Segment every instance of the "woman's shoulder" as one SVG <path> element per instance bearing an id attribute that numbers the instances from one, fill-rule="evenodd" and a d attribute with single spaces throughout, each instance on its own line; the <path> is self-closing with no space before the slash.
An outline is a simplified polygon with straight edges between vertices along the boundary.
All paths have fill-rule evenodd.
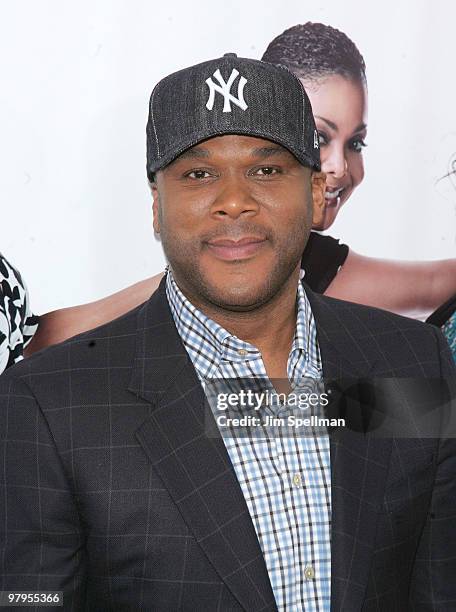
<path id="1" fill-rule="evenodd" d="M 331 236 L 319 234 L 318 232 L 312 231 L 304 251 L 301 262 L 301 267 L 305 272 L 305 280 L 312 290 L 322 294 L 328 287 L 347 258 L 349 251 L 349 247 Z"/>

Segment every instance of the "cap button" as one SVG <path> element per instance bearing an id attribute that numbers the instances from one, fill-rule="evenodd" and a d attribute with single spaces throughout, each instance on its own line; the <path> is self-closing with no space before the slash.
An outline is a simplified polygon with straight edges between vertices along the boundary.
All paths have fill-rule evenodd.
<path id="1" fill-rule="evenodd" d="M 222 56 L 225 57 L 237 57 L 237 54 L 235 53 L 226 53 Z"/>

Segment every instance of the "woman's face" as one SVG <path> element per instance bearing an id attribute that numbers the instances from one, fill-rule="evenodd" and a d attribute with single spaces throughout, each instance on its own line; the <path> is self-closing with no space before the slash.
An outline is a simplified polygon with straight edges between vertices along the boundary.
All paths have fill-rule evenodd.
<path id="1" fill-rule="evenodd" d="M 363 84 L 338 75 L 331 75 L 319 81 L 308 81 L 301 79 L 310 99 L 319 135 L 322 169 L 327 175 L 327 184 L 325 196 L 325 207 L 322 213 L 322 219 L 313 229 L 326 230 L 332 225 L 340 209 L 363 179 L 364 173 L 362 150 L 365 144 L 367 125 L 367 92 Z"/>

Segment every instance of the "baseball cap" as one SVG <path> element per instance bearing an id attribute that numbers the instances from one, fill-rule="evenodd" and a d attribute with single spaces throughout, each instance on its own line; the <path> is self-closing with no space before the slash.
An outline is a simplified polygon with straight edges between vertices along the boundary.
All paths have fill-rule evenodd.
<path id="1" fill-rule="evenodd" d="M 204 62 L 178 71 L 162 79 L 155 87 L 150 98 L 147 128 L 147 177 L 152 181 L 155 172 L 165 167 L 187 149 L 211 137 L 229 134 L 244 135 L 262 138 L 278 143 L 287 149 L 304 165 L 320 171 L 319 141 L 310 103 L 301 81 L 286 67 L 262 61 L 238 57 L 233 53 L 227 53 L 222 57 Z"/>

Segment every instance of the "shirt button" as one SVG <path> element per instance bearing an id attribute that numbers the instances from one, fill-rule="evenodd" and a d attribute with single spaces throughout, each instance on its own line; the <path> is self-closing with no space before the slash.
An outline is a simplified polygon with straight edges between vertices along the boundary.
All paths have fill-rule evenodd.
<path id="1" fill-rule="evenodd" d="M 313 567 L 311 566 L 307 566 L 304 571 L 304 575 L 306 580 L 313 580 L 315 577 L 315 571 Z"/>
<path id="2" fill-rule="evenodd" d="M 237 351 L 238 355 L 242 356 L 246 356 L 248 353 L 249 352 L 245 349 L 240 349 Z"/>
<path id="3" fill-rule="evenodd" d="M 301 487 L 302 485 L 302 479 L 300 474 L 298 473 L 296 473 L 293 477 L 293 484 L 297 487 Z"/>

